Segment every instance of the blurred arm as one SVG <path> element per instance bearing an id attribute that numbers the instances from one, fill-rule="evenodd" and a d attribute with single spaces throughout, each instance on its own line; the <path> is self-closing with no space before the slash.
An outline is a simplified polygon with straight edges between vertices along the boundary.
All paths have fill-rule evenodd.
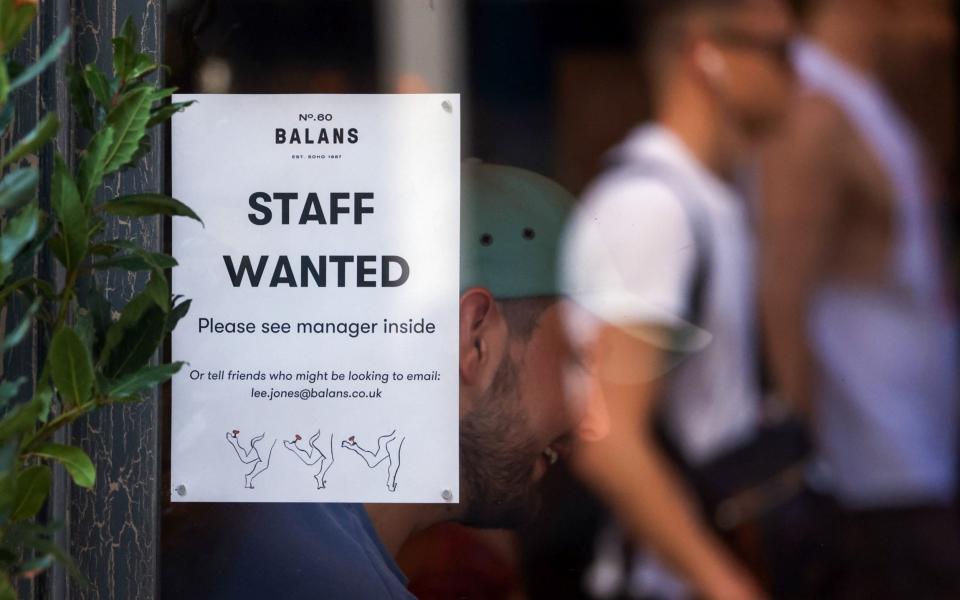
<path id="1" fill-rule="evenodd" d="M 837 110 L 820 99 L 806 98 L 800 101 L 779 139 L 770 145 L 763 158 L 762 187 L 762 206 L 760 226 L 760 295 L 761 313 L 772 370 L 784 399 L 799 410 L 809 411 L 812 385 L 816 375 L 807 329 L 812 293 L 821 281 L 839 234 L 840 208 L 836 193 L 838 168 L 842 165 Z"/>
<path id="2" fill-rule="evenodd" d="M 736 599 L 762 597 L 753 582 L 699 517 L 695 506 L 678 476 L 653 435 L 654 416 L 658 387 L 656 378 L 662 359 L 661 351 L 638 336 L 615 327 L 606 326 L 599 332 L 593 363 L 593 394 L 599 394 L 609 417 L 607 435 L 600 439 L 581 444 L 574 458 L 574 466 L 582 478 L 605 499 L 634 538 L 649 543 L 660 555 L 690 579 L 701 594 L 708 598 Z M 648 339 L 658 332 L 648 331 L 641 337 Z"/>

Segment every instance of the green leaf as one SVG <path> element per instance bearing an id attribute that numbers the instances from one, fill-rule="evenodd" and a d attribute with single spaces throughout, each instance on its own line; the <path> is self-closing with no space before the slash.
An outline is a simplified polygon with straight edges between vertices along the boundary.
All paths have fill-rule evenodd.
<path id="1" fill-rule="evenodd" d="M 55 153 L 54 158 L 54 169 L 51 184 L 51 207 L 55 215 L 59 217 L 64 209 L 64 203 L 72 204 L 76 204 L 78 193 L 73 183 L 67 167 L 63 158 L 59 153 Z"/>
<path id="2" fill-rule="evenodd" d="M 44 71 L 46 68 L 56 60 L 62 49 L 67 43 L 70 37 L 71 32 L 69 26 L 55 39 L 37 61 L 33 63 L 13 79 L 10 85 L 12 91 L 27 83 Z"/>
<path id="3" fill-rule="evenodd" d="M 132 80 L 140 78 L 158 69 L 159 65 L 155 63 L 152 57 L 146 54 L 138 53 L 133 57 L 131 66 L 127 75 L 128 80 Z"/>
<path id="4" fill-rule="evenodd" d="M 0 60 L 0 104 L 6 104 L 9 98 L 10 84 L 9 73 L 7 68 L 6 61 Z"/>
<path id="5" fill-rule="evenodd" d="M 37 514 L 42 507 L 49 493 L 52 480 L 52 472 L 48 465 L 35 465 L 25 469 L 18 474 L 16 481 L 16 492 L 11 519 L 16 521 L 31 518 Z"/>
<path id="6" fill-rule="evenodd" d="M 78 569 L 74 561 L 52 541 L 56 531 L 62 528 L 62 524 L 55 522 L 47 524 L 38 524 L 28 521 L 20 521 L 11 524 L 7 527 L 4 542 L 18 546 L 29 548 L 41 554 L 49 554 L 53 556 L 62 564 L 81 586 L 88 586 L 89 582 Z"/>
<path id="7" fill-rule="evenodd" d="M 90 131 L 94 128 L 94 113 L 89 98 L 90 91 L 84 77 L 83 71 L 76 64 L 68 64 L 66 68 L 66 72 L 68 79 L 68 88 L 71 104 L 82 126 Z"/>
<path id="8" fill-rule="evenodd" d="M 112 39 L 113 51 L 113 58 L 114 74 L 117 79 L 123 82 L 128 80 L 130 71 L 132 67 L 136 52 L 133 44 L 128 40 L 122 37 Z"/>
<path id="9" fill-rule="evenodd" d="M 105 227 L 105 223 L 100 219 L 95 219 L 91 224 L 89 231 L 89 236 L 92 238 L 97 236 Z"/>
<path id="10" fill-rule="evenodd" d="M 30 203 L 22 208 L 13 218 L 9 219 L 0 239 L 0 260 L 11 261 L 34 236 L 37 230 L 39 215 L 39 207 L 34 203 Z"/>
<path id="11" fill-rule="evenodd" d="M 20 575 L 26 575 L 33 576 L 39 572 L 46 570 L 54 563 L 54 555 L 46 553 L 48 554 L 43 554 L 38 557 L 22 563 L 18 564 L 15 569 L 15 574 Z"/>
<path id="12" fill-rule="evenodd" d="M 19 459 L 19 444 L 13 441 L 0 444 L 0 477 L 8 474 L 12 472 Z"/>
<path id="13" fill-rule="evenodd" d="M 87 212 L 81 201 L 80 194 L 74 181 L 62 158 L 57 153 L 52 178 L 52 194 L 51 205 L 59 220 L 61 233 L 64 240 L 65 267 L 69 270 L 78 267 L 86 254 L 89 242 L 88 221 Z"/>
<path id="14" fill-rule="evenodd" d="M 89 304 L 98 340 L 102 340 L 101 343 L 105 343 L 108 330 L 113 325 L 112 314 L 113 308 L 102 292 L 94 288 L 89 299 Z"/>
<path id="15" fill-rule="evenodd" d="M 187 107 L 195 103 L 196 102 L 192 100 L 190 101 L 171 103 L 160 107 L 153 111 L 150 120 L 148 121 L 147 128 L 152 127 L 169 119 L 174 114 L 181 111 Z"/>
<path id="16" fill-rule="evenodd" d="M 17 600 L 17 594 L 15 589 L 12 584 L 10 577 L 11 576 L 4 572 L 0 574 L 0 600 Z"/>
<path id="17" fill-rule="evenodd" d="M 159 215 L 184 216 L 196 220 L 202 224 L 202 220 L 185 204 L 171 197 L 162 194 L 150 193 L 143 193 L 124 196 L 104 204 L 104 209 L 111 214 L 122 216 L 142 216 Z"/>
<path id="18" fill-rule="evenodd" d="M 72 557 L 61 549 L 56 543 L 51 540 L 38 543 L 35 547 L 38 551 L 45 552 L 55 557 L 56 561 L 63 565 L 72 578 L 73 583 L 75 583 L 77 588 L 81 590 L 88 590 L 90 587 L 89 579 L 82 573 Z"/>
<path id="19" fill-rule="evenodd" d="M 77 485 L 87 488 L 93 487 L 95 480 L 95 468 L 88 455 L 81 449 L 77 447 L 52 443 L 46 443 L 37 447 L 31 454 L 58 461 L 64 466 Z"/>
<path id="20" fill-rule="evenodd" d="M 32 283 L 33 277 L 25 277 L 14 281 L 0 289 L 0 305 L 4 305 L 9 297 L 20 289 L 29 285 Z"/>
<path id="21" fill-rule="evenodd" d="M 11 399 L 15 397 L 21 385 L 26 382 L 25 376 L 21 376 L 16 379 L 11 381 L 3 381 L 0 385 L 0 407 Z"/>
<path id="22" fill-rule="evenodd" d="M 93 64 L 87 64 L 82 71 L 84 81 L 96 100 L 104 107 L 110 109 L 112 93 L 110 89 L 110 85 L 105 74 Z"/>
<path id="23" fill-rule="evenodd" d="M 38 408 L 38 414 L 37 418 L 42 422 L 46 422 L 48 419 L 53 397 L 53 390 L 48 384 L 44 383 L 36 390 L 34 397 L 31 401 L 36 403 Z"/>
<path id="24" fill-rule="evenodd" d="M 96 287 L 93 275 L 79 277 L 77 285 L 77 296 L 80 307 L 88 313 L 92 320 L 95 336 L 95 342 L 92 346 L 94 356 L 99 356 L 106 341 L 107 332 L 112 325 L 112 308 L 110 304 Z"/>
<path id="25" fill-rule="evenodd" d="M 152 97 L 154 101 L 161 100 L 170 96 L 179 89 L 176 87 L 168 87 L 164 88 L 155 88 Z M 154 108 L 154 113 L 156 110 Z"/>
<path id="26" fill-rule="evenodd" d="M 107 117 L 107 122 L 114 130 L 114 139 L 106 152 L 104 174 L 109 174 L 126 165 L 132 158 L 137 151 L 141 139 L 145 134 L 146 124 L 149 118 L 152 101 L 152 87 L 141 87 L 126 93 L 122 96 L 117 104 L 109 113 Z"/>
<path id="27" fill-rule="evenodd" d="M 55 334 L 51 343 L 48 359 L 52 378 L 56 387 L 68 406 L 82 405 L 89 401 L 94 379 L 94 374 L 89 351 L 75 331 L 68 327 L 64 326 Z"/>
<path id="28" fill-rule="evenodd" d="M 0 54 L 5 54 L 16 47 L 34 19 L 37 8 L 36 4 L 13 2 L 6 0 L 0 5 Z"/>
<path id="29" fill-rule="evenodd" d="M 120 267 L 135 271 L 144 270 L 152 270 L 161 271 L 177 265 L 177 261 L 170 255 L 148 251 L 139 244 L 129 240 L 116 239 L 101 242 L 91 247 L 91 253 L 108 257 L 108 259 L 116 259 L 116 264 L 111 260 L 106 260 L 93 264 L 92 268 L 103 268 Z M 127 252 L 118 256 L 117 253 L 125 250 Z"/>
<path id="30" fill-rule="evenodd" d="M 82 343 L 87 348 L 93 348 L 96 340 L 96 329 L 94 324 L 93 317 L 89 310 L 81 307 L 78 312 L 75 318 L 74 328 Z"/>
<path id="31" fill-rule="evenodd" d="M 6 281 L 13 270 L 13 260 L 20 252 L 33 238 L 37 231 L 39 216 L 39 210 L 36 203 L 30 203 L 23 207 L 14 217 L 9 220 L 0 237 L 0 284 Z"/>
<path id="32" fill-rule="evenodd" d="M 52 113 L 48 113 L 41 120 L 34 129 L 20 140 L 0 162 L 0 168 L 12 163 L 35 151 L 51 138 L 57 131 L 59 127 L 59 121 L 56 115 Z"/>
<path id="33" fill-rule="evenodd" d="M 168 333 L 173 331 L 181 319 L 188 313 L 192 300 L 188 299 L 174 306 L 168 314 L 166 329 Z"/>
<path id="34" fill-rule="evenodd" d="M 15 380 L 9 381 L 3 381 L 0 385 L 0 411 L 4 408 L 11 399 L 15 398 L 22 384 L 26 382 L 26 378 L 22 376 Z"/>
<path id="35" fill-rule="evenodd" d="M 106 391 L 110 396 L 122 397 L 131 395 L 151 387 L 164 383 L 180 370 L 185 362 L 175 362 L 168 364 L 144 367 L 109 384 Z"/>
<path id="36" fill-rule="evenodd" d="M 137 294 L 123 307 L 117 320 L 107 322 L 108 328 L 105 333 L 105 343 L 97 361 L 97 365 L 104 365 L 107 361 L 114 348 L 118 345 L 126 330 L 136 328 L 147 312 L 152 308 L 158 308 L 152 298 L 142 292 Z M 96 302 L 98 295 L 94 293 L 89 295 L 89 300 Z M 97 312 L 102 312 L 102 309 L 98 311 L 91 310 L 97 322 Z"/>
<path id="37" fill-rule="evenodd" d="M 0 419 L 0 442 L 8 440 L 17 435 L 33 429 L 35 424 L 41 413 L 43 408 L 40 401 L 35 398 L 30 401 L 20 404 L 14 407 Z"/>
<path id="38" fill-rule="evenodd" d="M 0 136 L 3 136 L 6 132 L 7 128 L 12 121 L 15 113 L 14 103 L 11 102 L 4 105 L 0 111 Z"/>
<path id="39" fill-rule="evenodd" d="M 149 296 L 166 314 L 170 309 L 170 292 L 168 283 L 162 271 L 157 269 L 153 271 L 150 280 L 142 292 Z"/>
<path id="40" fill-rule="evenodd" d="M 116 378 L 134 371 L 146 364 L 161 343 L 165 334 L 166 318 L 164 310 L 158 306 L 151 295 L 145 291 L 133 297 L 121 313 L 120 319 L 109 328 L 99 362 L 104 365 L 103 372 L 110 378 Z"/>
<path id="41" fill-rule="evenodd" d="M 39 209 L 35 203 L 31 203 L 22 208 L 14 217 L 9 220 L 0 238 L 0 260 L 7 262 L 11 261 L 34 236 L 37 230 L 39 214 Z"/>
<path id="42" fill-rule="evenodd" d="M 154 305 L 143 315 L 141 326 L 124 330 L 121 337 L 104 368 L 104 372 L 110 377 L 118 377 L 134 371 L 147 364 L 162 342 L 166 331 L 165 327 L 166 323 L 165 314 L 161 308 Z"/>
<path id="43" fill-rule="evenodd" d="M 62 264 L 67 264 L 67 256 L 63 238 L 59 233 L 54 235 L 49 239 L 48 246 L 49 249 L 55 258 Z"/>
<path id="44" fill-rule="evenodd" d="M 137 148 L 130 160 L 130 164 L 134 164 L 151 152 L 151 139 L 149 135 L 144 135 L 140 140 Z"/>
<path id="45" fill-rule="evenodd" d="M 114 131 L 112 127 L 105 126 L 91 140 L 81 159 L 77 179 L 82 201 L 86 205 L 90 205 L 97 188 L 101 185 L 106 165 L 106 156 L 114 141 Z"/>
<path id="46" fill-rule="evenodd" d="M 37 278 L 32 278 L 31 283 L 35 290 L 35 292 L 29 295 L 25 293 L 28 297 L 39 298 L 42 300 L 50 300 L 57 295 L 53 285 L 48 281 Z"/>
<path id="47" fill-rule="evenodd" d="M 142 245 L 134 241 L 127 239 L 112 239 L 101 242 L 101 244 L 111 246 L 114 250 L 114 252 L 122 250 L 127 250 L 132 253 L 143 249 Z"/>
<path id="48" fill-rule="evenodd" d="M 0 182 L 0 209 L 17 208 L 35 198 L 38 181 L 38 173 L 37 169 L 30 167 L 16 170 L 5 175 Z"/>
<path id="49" fill-rule="evenodd" d="M 102 242 L 92 243 L 89 249 L 89 253 L 94 256 L 100 256 L 108 258 L 116 255 L 119 250 L 111 244 Z"/>
<path id="50" fill-rule="evenodd" d="M 139 37 L 135 22 L 133 21 L 132 16 L 128 16 L 124 21 L 121 27 L 121 36 L 129 43 L 132 48 L 137 48 L 139 41 Z"/>
<path id="51" fill-rule="evenodd" d="M 14 261 L 14 275 L 19 278 L 30 275 L 35 272 L 34 258 L 45 245 L 52 233 L 54 223 L 52 219 L 47 218 L 45 214 L 41 212 L 39 215 L 39 230 L 32 239 L 17 255 Z M 45 289 L 49 287 L 49 283 L 42 284 Z"/>
<path id="52" fill-rule="evenodd" d="M 2 344 L 0 344 L 0 352 L 5 352 L 19 344 L 31 329 L 33 319 L 39 309 L 40 303 L 40 299 L 36 299 L 28 309 L 24 317 L 18 325 L 4 337 Z"/>

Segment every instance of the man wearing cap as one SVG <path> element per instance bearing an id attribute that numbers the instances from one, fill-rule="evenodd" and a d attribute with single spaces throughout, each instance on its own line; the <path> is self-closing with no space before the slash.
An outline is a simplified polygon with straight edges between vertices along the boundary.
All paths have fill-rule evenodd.
<path id="1" fill-rule="evenodd" d="M 654 121 L 636 128 L 612 154 L 611 168 L 590 186 L 573 220 L 564 253 L 569 296 L 581 307 L 569 319 L 574 335 L 589 350 L 594 405 L 607 414 L 604 427 L 579 449 L 573 464 L 586 482 L 611 506 L 619 525 L 608 531 L 587 583 L 600 596 L 759 598 L 760 588 L 700 514 L 676 463 L 695 469 L 750 439 L 758 421 L 759 388 L 754 366 L 752 256 L 746 202 L 734 184 L 759 140 L 779 118 L 789 97 L 791 78 L 786 54 L 791 25 L 785 5 L 778 0 L 672 0 L 664 3 L 656 19 L 647 18 L 646 50 L 654 95 Z M 644 544 L 627 573 L 621 568 L 624 537 Z M 669 455 L 658 433 L 669 439 L 677 457 Z M 678 363 L 677 357 L 697 351 Z"/>
<path id="2" fill-rule="evenodd" d="M 529 171 L 468 160 L 461 167 L 461 271 L 459 367 L 460 441 L 460 504 L 243 504 L 216 511 L 220 521 L 226 512 L 230 523 L 203 523 L 178 533 L 163 553 L 172 577 L 166 577 L 164 595 L 181 598 L 287 597 L 309 592 L 329 598 L 410 598 L 405 577 L 392 558 L 410 535 L 437 522 L 452 520 L 476 527 L 503 528 L 519 526 L 535 512 L 538 502 L 536 483 L 563 450 L 578 411 L 566 403 L 562 382 L 568 368 L 576 368 L 562 325 L 555 265 L 559 237 L 574 199 L 556 183 Z M 183 539 L 182 559 L 174 548 Z"/>

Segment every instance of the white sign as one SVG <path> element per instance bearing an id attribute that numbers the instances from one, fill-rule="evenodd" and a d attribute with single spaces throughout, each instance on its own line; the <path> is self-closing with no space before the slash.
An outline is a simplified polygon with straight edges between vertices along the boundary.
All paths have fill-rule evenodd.
<path id="1" fill-rule="evenodd" d="M 193 208 L 203 220 L 173 219 L 173 252 L 180 264 L 173 272 L 173 292 L 192 299 L 192 305 L 173 333 L 173 359 L 188 362 L 173 380 L 171 494 L 173 501 L 269 502 L 457 502 L 458 493 L 459 96 L 429 95 L 177 95 L 176 100 L 197 102 L 174 117 L 172 127 L 173 195 Z"/>

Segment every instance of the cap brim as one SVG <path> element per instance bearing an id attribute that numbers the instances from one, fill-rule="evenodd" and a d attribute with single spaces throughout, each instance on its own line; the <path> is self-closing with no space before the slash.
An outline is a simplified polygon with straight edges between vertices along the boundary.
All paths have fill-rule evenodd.
<path id="1" fill-rule="evenodd" d="M 569 305 L 574 308 L 568 312 L 567 321 L 583 318 L 594 321 L 594 327 L 601 324 L 615 327 L 658 348 L 672 352 L 684 354 L 695 352 L 704 349 L 712 340 L 712 335 L 704 329 L 683 319 L 672 312 L 661 307 L 643 302 L 626 294 L 620 294 L 613 296 L 608 292 L 603 294 L 579 294 L 570 300 Z"/>
<path id="2" fill-rule="evenodd" d="M 670 312 L 654 306 L 644 306 L 642 312 L 635 303 L 628 310 L 616 311 L 609 303 L 605 307 L 570 299 L 564 303 L 564 323 L 575 345 L 590 345 L 602 327 L 612 327 L 634 338 L 663 351 L 655 369 L 649 370 L 639 367 L 630 378 L 642 372 L 644 380 L 654 379 L 675 368 L 681 363 L 709 345 L 713 338 L 712 334 Z"/>

